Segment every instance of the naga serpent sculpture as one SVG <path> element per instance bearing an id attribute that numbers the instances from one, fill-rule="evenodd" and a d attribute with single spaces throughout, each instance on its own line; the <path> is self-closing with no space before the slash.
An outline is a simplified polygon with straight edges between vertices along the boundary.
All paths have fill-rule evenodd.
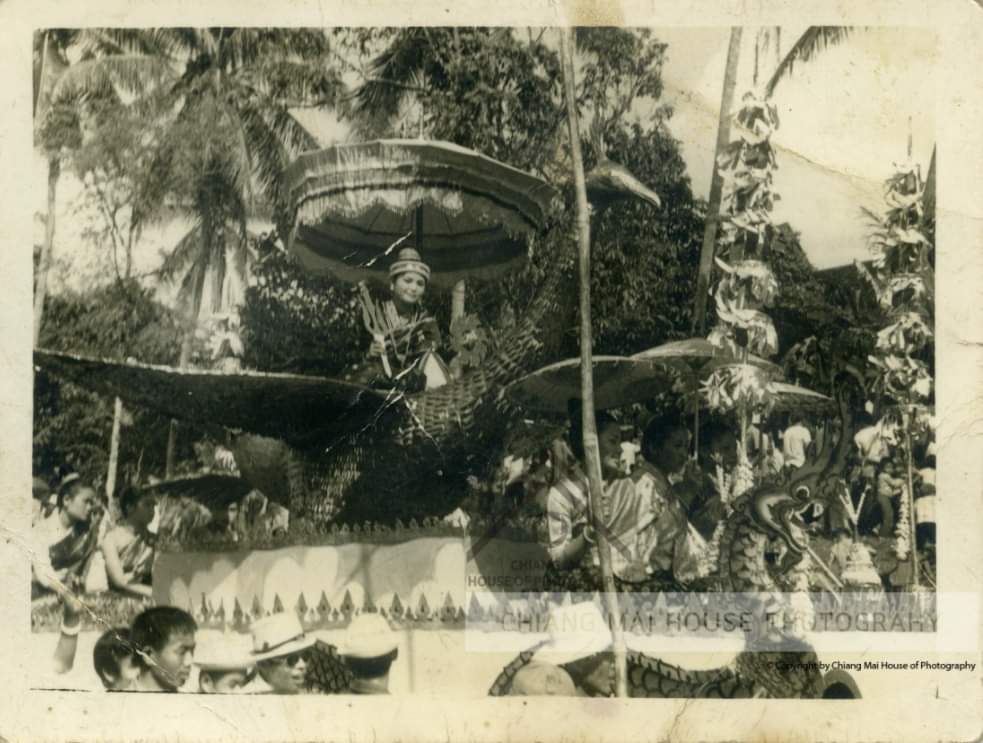
<path id="1" fill-rule="evenodd" d="M 41 370 L 100 393 L 117 396 L 128 403 L 157 409 L 172 417 L 231 430 L 229 443 L 241 477 L 210 475 L 173 481 L 154 488 L 211 505 L 229 503 L 255 488 L 291 510 L 291 522 L 359 524 L 368 521 L 385 524 L 446 514 L 459 504 L 466 474 L 493 461 L 509 428 L 519 417 L 519 411 L 503 397 L 505 386 L 555 358 L 562 333 L 571 318 L 577 298 L 557 260 L 554 269 L 523 318 L 498 345 L 500 351 L 458 379 L 437 388 L 414 393 L 379 391 L 333 378 L 253 372 L 225 373 L 116 362 L 36 349 L 34 363 Z M 587 183 L 595 218 L 611 204 L 635 197 L 659 207 L 659 197 L 619 165 L 603 159 L 588 175 Z"/>
<path id="2" fill-rule="evenodd" d="M 808 565 L 809 541 L 800 515 L 818 504 L 829 505 L 835 474 L 841 470 L 852 437 L 847 402 L 842 394 L 838 398 L 842 426 L 834 454 L 828 437 L 817 460 L 799 470 L 785 483 L 763 485 L 737 499 L 721 533 L 717 571 L 712 581 L 716 590 L 740 595 L 734 599 L 755 616 L 743 650 L 726 666 L 708 670 L 690 670 L 631 649 L 627 650 L 629 695 L 633 697 L 670 698 L 728 698 L 751 697 L 788 698 L 821 698 L 830 686 L 851 690 L 847 696 L 860 697 L 853 679 L 827 677 L 819 669 L 815 651 L 793 630 L 771 626 L 765 616 L 789 609 L 781 594 L 803 589 L 800 582 Z M 533 660 L 540 645 L 519 654 L 499 675 L 488 692 L 493 696 L 507 695 L 517 672 Z M 785 554 L 780 560 L 771 559 L 776 543 Z"/>

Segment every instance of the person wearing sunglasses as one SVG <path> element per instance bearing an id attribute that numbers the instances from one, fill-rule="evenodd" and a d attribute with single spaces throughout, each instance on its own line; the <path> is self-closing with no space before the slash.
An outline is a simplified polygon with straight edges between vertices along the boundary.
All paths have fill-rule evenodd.
<path id="1" fill-rule="evenodd" d="M 269 688 L 271 694 L 308 694 L 307 673 L 307 653 L 316 642 L 316 638 L 306 636 L 296 614 L 292 612 L 283 612 L 257 620 L 252 625 L 253 647 L 251 657 L 259 675 Z"/>

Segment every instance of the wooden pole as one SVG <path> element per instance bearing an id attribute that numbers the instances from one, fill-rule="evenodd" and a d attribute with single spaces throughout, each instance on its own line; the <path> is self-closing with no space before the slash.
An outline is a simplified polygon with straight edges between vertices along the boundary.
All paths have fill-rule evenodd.
<path id="1" fill-rule="evenodd" d="M 727 57 L 719 117 L 711 185 L 708 203 L 704 235 L 700 258 L 695 307 L 692 329 L 694 335 L 704 335 L 708 293 L 713 262 L 716 237 L 720 216 L 723 183 L 716 160 L 726 147 L 730 140 L 730 113 L 733 105 L 742 31 L 741 27 L 734 27 L 731 31 Z"/>
<path id="2" fill-rule="evenodd" d="M 906 409 L 903 415 L 903 422 L 905 442 L 906 465 L 906 473 L 907 477 L 905 497 L 907 501 L 909 520 L 909 534 L 910 544 L 909 557 L 911 564 L 911 586 L 916 589 L 920 584 L 920 567 L 917 549 L 917 535 L 916 516 L 914 506 L 913 477 L 913 461 L 910 428 L 911 422 L 910 409 Z"/>
<path id="3" fill-rule="evenodd" d="M 603 491 L 600 456 L 594 408 L 592 366 L 592 343 L 590 285 L 590 225 L 576 104 L 573 52 L 574 48 L 572 28 L 563 28 L 561 32 L 561 56 L 573 171 L 576 191 L 579 264 L 581 376 L 583 406 L 582 411 L 583 439 L 589 489 L 588 504 L 599 555 L 605 602 L 611 624 L 616 678 L 616 695 L 627 698 L 627 662 L 620 614 L 611 562 L 611 550 L 601 518 Z"/>
<path id="4" fill-rule="evenodd" d="M 121 423 L 123 412 L 123 406 L 120 398 L 116 396 L 114 404 L 114 414 L 110 446 L 109 458 L 105 490 L 107 498 L 109 515 L 113 523 L 117 522 L 122 515 L 118 506 L 115 492 L 118 469 Z"/>
<path id="5" fill-rule="evenodd" d="M 452 322 L 465 315 L 466 288 L 466 280 L 462 279 L 455 283 L 452 292 L 452 297 L 451 320 Z"/>

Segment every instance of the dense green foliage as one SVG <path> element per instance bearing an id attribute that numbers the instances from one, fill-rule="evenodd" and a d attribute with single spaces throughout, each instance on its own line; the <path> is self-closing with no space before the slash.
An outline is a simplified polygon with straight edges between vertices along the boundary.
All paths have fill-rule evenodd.
<path id="1" fill-rule="evenodd" d="M 151 292 L 131 281 L 120 282 L 80 295 L 68 294 L 49 298 L 41 339 L 41 347 L 116 359 L 132 357 L 142 362 L 174 365 L 177 360 L 181 329 L 172 312 L 153 300 Z M 39 373 L 35 377 L 34 402 L 34 471 L 46 478 L 56 471 L 76 471 L 95 482 L 105 480 L 113 415 L 113 401 Z M 128 423 L 121 441 L 120 458 L 124 471 L 134 472 L 138 465 L 144 476 L 151 473 L 162 474 L 167 434 L 167 418 L 153 411 L 128 409 Z M 190 458 L 192 438 L 187 437 L 183 458 Z"/>
<path id="2" fill-rule="evenodd" d="M 271 236 L 265 236 L 257 245 L 258 259 L 253 269 L 254 283 L 247 290 L 241 313 L 244 354 L 243 363 L 247 368 L 333 376 L 362 357 L 367 343 L 358 310 L 356 287 L 311 275 L 290 258 Z"/>

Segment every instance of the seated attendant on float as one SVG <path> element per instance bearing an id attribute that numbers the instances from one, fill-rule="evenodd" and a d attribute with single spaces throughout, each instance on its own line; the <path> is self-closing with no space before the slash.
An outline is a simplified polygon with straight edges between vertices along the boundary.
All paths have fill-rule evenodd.
<path id="1" fill-rule="evenodd" d="M 668 476 L 681 471 L 687 462 L 690 437 L 688 429 L 678 419 L 657 417 L 647 425 L 643 435 L 641 455 L 632 476 L 639 494 L 648 504 L 649 512 L 655 516 L 650 526 L 639 536 L 648 543 L 638 548 L 647 554 L 653 581 L 660 584 L 663 590 L 677 589 L 699 577 L 699 559 L 707 544 L 689 521 L 685 511 L 672 488 Z"/>
<path id="2" fill-rule="evenodd" d="M 377 387 L 395 387 L 415 391 L 439 385 L 440 380 L 433 379 L 434 372 L 426 367 L 432 358 L 437 363 L 446 383 L 446 368 L 436 357 L 434 353 L 441 339 L 436 320 L 421 306 L 431 274 L 429 266 L 423 262 L 418 252 L 411 248 L 404 248 L 389 269 L 391 298 L 383 303 L 375 314 L 373 336 L 365 361 L 355 369 L 350 377 L 352 381 Z"/>
<path id="3" fill-rule="evenodd" d="M 99 533 L 99 520 L 92 517 L 96 507 L 97 497 L 94 489 L 77 474 L 71 474 L 64 479 L 58 491 L 56 510 L 46 516 L 42 514 L 33 526 L 31 537 L 33 545 L 32 576 L 32 599 L 48 591 L 54 591 L 64 584 L 81 584 L 92 557 L 97 548 Z"/>
<path id="4" fill-rule="evenodd" d="M 547 521 L 551 562 L 545 578 L 553 590 L 596 590 L 601 584 L 595 534 L 588 523 L 587 478 L 583 468 L 584 456 L 580 407 L 576 404 L 570 404 L 570 445 L 575 458 L 547 495 Z M 631 478 L 625 476 L 621 464 L 621 428 L 616 420 L 603 411 L 595 415 L 605 493 L 602 502 L 601 518 L 612 553 L 612 568 L 619 587 L 625 588 L 644 579 L 646 555 L 638 550 L 647 543 L 639 535 L 650 527 L 654 519 L 649 502 L 641 498 Z"/>
<path id="5" fill-rule="evenodd" d="M 151 572 L 154 559 L 156 536 L 151 526 L 157 517 L 157 496 L 151 492 L 138 490 L 130 485 L 122 490 L 119 501 L 124 519 L 107 533 L 101 544 L 109 584 L 112 589 L 129 594 L 148 597 L 152 595 Z"/>

